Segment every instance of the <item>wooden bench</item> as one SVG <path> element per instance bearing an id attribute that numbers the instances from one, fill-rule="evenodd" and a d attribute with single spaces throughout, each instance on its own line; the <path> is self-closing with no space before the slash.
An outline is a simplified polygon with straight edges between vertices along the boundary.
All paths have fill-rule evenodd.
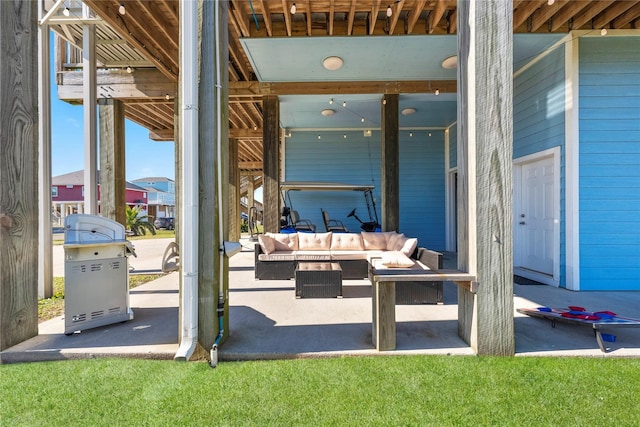
<path id="1" fill-rule="evenodd" d="M 448 281 L 453 282 L 473 293 L 477 291 L 476 276 L 462 271 L 451 269 L 430 269 L 419 261 L 412 268 L 386 268 L 380 264 L 380 259 L 372 259 L 369 265 L 369 277 L 372 287 L 372 339 L 374 347 L 379 351 L 394 350 L 396 346 L 395 298 L 396 294 L 395 290 L 396 282 L 441 282 Z"/>

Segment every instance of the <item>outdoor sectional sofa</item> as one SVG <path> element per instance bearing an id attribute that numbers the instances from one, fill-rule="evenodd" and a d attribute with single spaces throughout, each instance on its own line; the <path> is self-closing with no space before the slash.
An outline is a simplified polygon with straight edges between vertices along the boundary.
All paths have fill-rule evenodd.
<path id="1" fill-rule="evenodd" d="M 418 260 L 431 269 L 441 269 L 443 265 L 442 254 L 417 246 L 417 238 L 407 238 L 404 234 L 393 232 L 329 233 L 267 233 L 258 236 L 259 242 L 255 247 L 255 278 L 262 280 L 286 280 L 294 278 L 296 266 L 299 262 L 340 262 L 343 279 L 363 279 L 368 277 L 368 261 L 373 258 L 381 258 L 392 267 L 408 266 Z M 396 286 L 396 299 L 398 304 L 441 303 L 443 299 L 443 282 L 398 282 Z"/>

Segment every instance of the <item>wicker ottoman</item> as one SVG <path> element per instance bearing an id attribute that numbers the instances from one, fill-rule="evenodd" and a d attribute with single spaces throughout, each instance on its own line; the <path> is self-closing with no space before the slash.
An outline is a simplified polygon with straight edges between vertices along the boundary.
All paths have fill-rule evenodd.
<path id="1" fill-rule="evenodd" d="M 299 262 L 295 271 L 295 294 L 296 298 L 334 298 L 342 296 L 342 270 L 339 263 L 335 262 Z"/>

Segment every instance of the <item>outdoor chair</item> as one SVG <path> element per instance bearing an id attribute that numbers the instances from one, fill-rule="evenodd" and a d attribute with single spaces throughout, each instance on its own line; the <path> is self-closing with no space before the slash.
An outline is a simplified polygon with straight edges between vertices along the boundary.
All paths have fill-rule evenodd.
<path id="1" fill-rule="evenodd" d="M 306 219 L 300 219 L 298 212 L 294 210 L 290 210 L 290 217 L 294 227 L 296 231 L 301 231 L 314 232 L 316 231 L 316 227 L 310 220 Z"/>
<path id="2" fill-rule="evenodd" d="M 328 212 L 322 209 L 321 210 L 323 219 L 326 231 L 329 232 L 348 232 L 348 230 L 340 220 L 330 219 Z"/>

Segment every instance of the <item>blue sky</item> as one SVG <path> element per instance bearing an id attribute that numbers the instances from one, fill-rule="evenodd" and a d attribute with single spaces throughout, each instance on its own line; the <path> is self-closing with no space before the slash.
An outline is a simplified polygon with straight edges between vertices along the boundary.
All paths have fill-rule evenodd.
<path id="1" fill-rule="evenodd" d="M 84 169 L 84 127 L 83 106 L 72 105 L 57 99 L 56 86 L 52 84 L 52 176 L 55 176 Z M 146 177 L 165 177 L 175 180 L 174 151 L 174 142 L 158 142 L 150 140 L 148 130 L 126 119 L 125 123 L 126 177 L 128 181 Z"/>

